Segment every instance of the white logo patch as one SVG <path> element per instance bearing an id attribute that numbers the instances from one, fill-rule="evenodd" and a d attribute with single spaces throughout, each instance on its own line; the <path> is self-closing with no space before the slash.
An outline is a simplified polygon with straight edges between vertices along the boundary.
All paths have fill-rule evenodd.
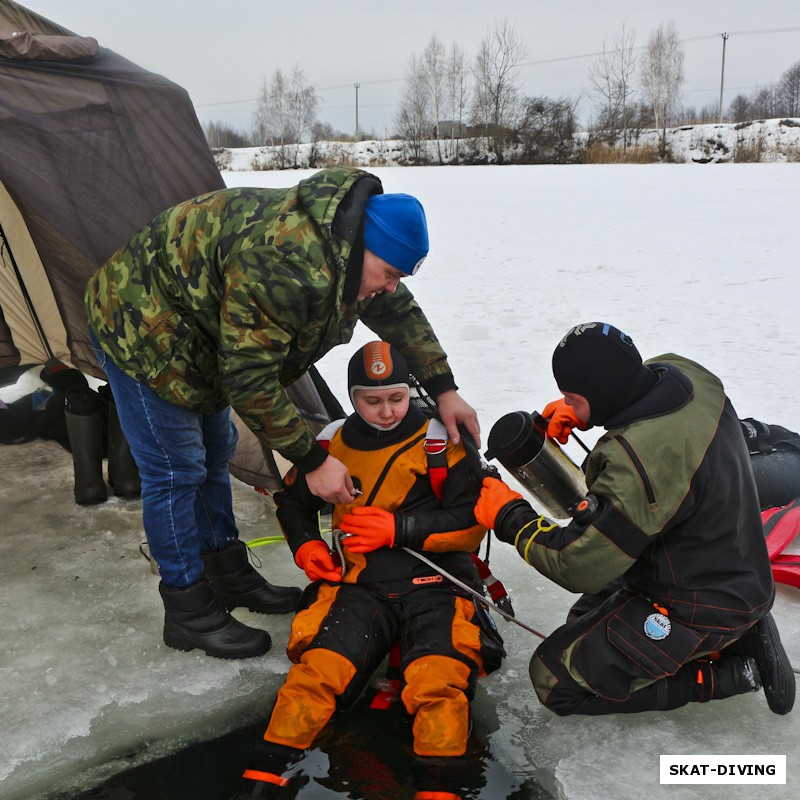
<path id="1" fill-rule="evenodd" d="M 374 361 L 370 364 L 369 369 L 373 377 L 379 378 L 387 373 L 387 367 L 385 363 L 381 361 Z"/>
<path id="2" fill-rule="evenodd" d="M 654 640 L 661 640 L 667 637 L 671 631 L 671 623 L 668 617 L 660 613 L 653 613 L 648 616 L 645 621 L 643 627 L 646 636 Z"/>

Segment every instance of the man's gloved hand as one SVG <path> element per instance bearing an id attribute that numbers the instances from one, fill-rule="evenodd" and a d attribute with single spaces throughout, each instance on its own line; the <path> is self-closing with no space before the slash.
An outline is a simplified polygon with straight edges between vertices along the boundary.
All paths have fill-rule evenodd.
<path id="1" fill-rule="evenodd" d="M 477 521 L 482 525 L 488 528 L 495 528 L 496 518 L 503 507 L 512 502 L 523 500 L 522 496 L 508 487 L 502 480 L 486 477 L 482 482 L 482 488 L 474 512 Z"/>
<path id="2" fill-rule="evenodd" d="M 381 547 L 392 547 L 394 543 L 396 526 L 395 515 L 391 512 L 371 506 L 358 506 L 344 516 L 339 525 L 341 530 L 351 535 L 342 539 L 342 544 L 345 549 L 358 553 L 366 553 L 371 552 Z"/>
<path id="3" fill-rule="evenodd" d="M 295 562 L 306 574 L 311 581 L 325 580 L 331 582 L 341 582 L 341 570 L 336 565 L 328 547 L 320 538 L 304 543 L 297 551 L 295 555 Z"/>
<path id="4" fill-rule="evenodd" d="M 587 425 L 575 415 L 574 409 L 562 398 L 547 404 L 542 412 L 542 416 L 548 419 L 547 435 L 562 444 L 566 444 L 573 428 L 586 431 Z"/>

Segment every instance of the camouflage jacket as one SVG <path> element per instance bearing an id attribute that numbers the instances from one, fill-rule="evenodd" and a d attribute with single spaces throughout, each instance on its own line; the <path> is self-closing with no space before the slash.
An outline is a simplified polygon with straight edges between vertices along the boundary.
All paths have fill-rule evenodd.
<path id="1" fill-rule="evenodd" d="M 90 280 L 85 301 L 90 327 L 107 355 L 126 373 L 176 405 L 206 414 L 230 404 L 264 444 L 307 471 L 321 463 L 318 444 L 282 388 L 293 382 L 335 345 L 349 341 L 358 319 L 406 354 L 410 368 L 423 384 L 454 385 L 446 357 L 421 309 L 403 283 L 395 292 L 360 302 L 345 302 L 345 280 L 349 269 L 360 277 L 361 262 L 348 266 L 351 254 L 360 262 L 356 241 L 367 198 L 382 189 L 377 178 L 360 170 L 337 168 L 321 171 L 289 189 L 234 188 L 221 190 L 186 201 L 161 213 L 117 252 Z"/>

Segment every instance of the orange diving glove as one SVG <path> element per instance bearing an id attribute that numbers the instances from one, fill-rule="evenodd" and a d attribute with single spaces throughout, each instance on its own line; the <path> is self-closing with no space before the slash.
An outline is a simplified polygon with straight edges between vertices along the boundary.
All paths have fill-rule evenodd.
<path id="1" fill-rule="evenodd" d="M 337 583 L 341 581 L 341 571 L 334 562 L 328 546 L 321 539 L 316 539 L 304 543 L 297 551 L 295 555 L 295 563 L 304 570 L 308 578 L 313 582 L 323 580 Z"/>
<path id="2" fill-rule="evenodd" d="M 586 430 L 586 424 L 577 417 L 572 406 L 568 406 L 564 398 L 547 403 L 542 412 L 542 416 L 548 419 L 547 435 L 562 444 L 566 444 L 573 428 L 580 430 Z"/>
<path id="3" fill-rule="evenodd" d="M 523 500 L 523 496 L 512 490 L 502 481 L 495 478 L 485 477 L 482 482 L 482 488 L 474 512 L 477 521 L 486 528 L 494 528 L 497 516 L 503 507 L 514 501 Z"/>
<path id="4" fill-rule="evenodd" d="M 371 506 L 359 506 L 343 516 L 339 526 L 341 530 L 351 535 L 342 539 L 342 544 L 345 549 L 357 553 L 368 553 L 382 547 L 393 547 L 395 539 L 396 522 L 394 513 Z"/>

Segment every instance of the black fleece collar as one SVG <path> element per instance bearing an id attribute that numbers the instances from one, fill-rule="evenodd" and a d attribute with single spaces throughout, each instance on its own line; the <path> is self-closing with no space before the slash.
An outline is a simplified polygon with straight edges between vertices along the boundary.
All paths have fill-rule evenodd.
<path id="1" fill-rule="evenodd" d="M 339 204 L 332 222 L 332 233 L 349 243 L 351 247 L 346 269 L 343 301 L 347 306 L 355 302 L 360 288 L 363 268 L 364 242 L 364 211 L 366 203 L 371 195 L 383 193 L 381 183 L 375 176 L 366 173 L 353 186 Z"/>
<path id="2" fill-rule="evenodd" d="M 627 425 L 640 420 L 654 418 L 675 411 L 693 399 L 693 387 L 690 379 L 675 366 L 656 362 L 647 365 L 656 375 L 657 379 L 653 388 L 642 397 L 607 420 L 604 426 L 607 430 Z"/>
<path id="3" fill-rule="evenodd" d="M 342 428 L 342 439 L 347 446 L 357 450 L 370 451 L 378 450 L 404 440 L 420 428 L 426 419 L 423 413 L 412 404 L 407 415 L 397 427 L 390 431 L 379 431 L 368 424 L 356 413 L 351 414 L 345 422 Z"/>

